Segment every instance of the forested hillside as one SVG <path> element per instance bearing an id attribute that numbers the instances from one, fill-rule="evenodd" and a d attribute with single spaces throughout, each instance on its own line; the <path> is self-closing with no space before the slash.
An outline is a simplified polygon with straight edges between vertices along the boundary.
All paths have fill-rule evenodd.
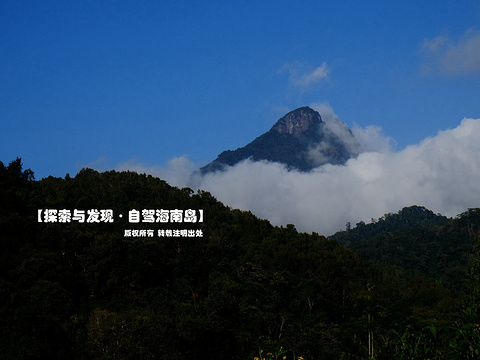
<path id="1" fill-rule="evenodd" d="M 403 209 L 395 214 L 387 214 L 369 224 L 361 222 L 351 229 L 347 223 L 347 229 L 329 237 L 354 252 L 359 254 L 362 258 L 378 264 L 383 268 L 389 268 L 393 271 L 401 271 L 408 277 L 421 277 L 444 285 L 451 290 L 458 292 L 464 291 L 462 285 L 466 280 L 465 273 L 472 256 L 472 249 L 480 235 L 480 209 L 469 209 L 455 218 L 449 219 L 420 206 L 412 206 Z"/>
<path id="2" fill-rule="evenodd" d="M 330 239 L 318 234 L 298 233 L 294 226 L 276 227 L 248 212 L 230 209 L 216 200 L 210 193 L 176 188 L 157 178 L 131 172 L 99 172 L 84 168 L 75 177 L 34 179 L 32 170 L 23 170 L 20 158 L 6 165 L 0 162 L 0 353 L 4 359 L 235 359 L 272 358 L 281 348 L 286 359 L 478 359 L 480 339 L 478 307 L 480 296 L 480 263 L 478 255 L 479 213 L 474 208 L 453 221 L 436 215 L 413 227 L 402 226 L 382 229 L 362 224 Z M 399 256 L 395 257 L 395 241 Z"/>

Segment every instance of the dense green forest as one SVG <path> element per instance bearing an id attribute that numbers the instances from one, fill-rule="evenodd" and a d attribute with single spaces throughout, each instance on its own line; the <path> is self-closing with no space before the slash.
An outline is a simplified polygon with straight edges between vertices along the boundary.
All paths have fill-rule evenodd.
<path id="1" fill-rule="evenodd" d="M 467 279 L 465 275 L 467 263 L 472 260 L 472 249 L 480 234 L 480 209 L 469 209 L 452 220 L 420 206 L 412 206 L 403 209 L 396 214 L 387 214 L 369 224 L 359 222 L 354 229 L 347 224 L 347 229 L 328 237 L 354 252 L 360 254 L 362 258 L 378 264 L 382 268 L 390 267 L 392 271 L 400 271 L 410 278 L 419 277 L 442 284 L 449 289 L 459 294 L 463 291 L 463 285 Z"/>
<path id="2" fill-rule="evenodd" d="M 330 237 L 298 232 L 293 224 L 278 228 L 248 212 L 227 208 L 206 191 L 176 188 L 157 178 L 132 172 L 81 170 L 75 177 L 34 179 L 33 171 L 24 169 L 19 158 L 7 164 L 0 162 L 0 354 L 2 359 L 240 359 L 266 358 L 303 359 L 480 359 L 480 209 L 470 209 L 451 220 L 419 206 L 408 207 L 395 214 L 388 214 L 370 224 L 360 223 Z M 150 220 L 141 210 L 172 210 L 170 221 Z M 174 221 L 173 211 L 184 211 L 184 221 Z M 194 221 L 186 221 L 187 209 L 197 216 Z M 141 212 L 140 221 L 128 215 L 134 210 Z"/>

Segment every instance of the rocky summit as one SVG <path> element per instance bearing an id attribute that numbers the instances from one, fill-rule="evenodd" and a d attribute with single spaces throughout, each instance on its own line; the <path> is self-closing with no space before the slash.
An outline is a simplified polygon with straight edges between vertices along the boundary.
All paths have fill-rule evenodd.
<path id="1" fill-rule="evenodd" d="M 281 134 L 288 134 L 292 135 L 297 138 L 308 131 L 314 129 L 322 124 L 323 122 L 319 113 L 308 107 L 303 107 L 296 110 L 290 112 L 280 119 L 272 128 L 273 131 L 276 131 Z"/>
<path id="2" fill-rule="evenodd" d="M 223 152 L 213 161 L 200 169 L 203 174 L 224 170 L 227 166 L 232 166 L 244 160 L 260 161 L 264 160 L 285 164 L 289 170 L 296 170 L 306 172 L 327 163 L 336 165 L 343 164 L 349 159 L 358 155 L 360 148 L 349 128 L 338 118 L 329 119 L 326 123 L 318 112 L 308 107 L 302 107 L 288 113 L 277 121 L 269 131 L 261 135 L 245 146 L 234 150 L 227 150 Z"/>

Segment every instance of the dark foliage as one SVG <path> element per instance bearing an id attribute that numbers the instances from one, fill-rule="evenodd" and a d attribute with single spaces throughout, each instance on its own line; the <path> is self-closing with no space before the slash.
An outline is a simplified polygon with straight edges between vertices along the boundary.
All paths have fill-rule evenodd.
<path id="1" fill-rule="evenodd" d="M 1 206 L 0 211 L 0 353 L 4 359 L 197 359 L 216 357 L 220 359 L 253 359 L 260 351 L 278 353 L 278 348 L 289 349 L 283 353 L 289 360 L 300 355 L 307 359 L 366 359 L 369 355 L 381 359 L 450 359 L 477 358 L 479 338 L 477 303 L 479 298 L 478 252 L 470 251 L 468 273 L 458 275 L 466 285 L 465 295 L 428 278 L 409 276 L 409 267 L 398 264 L 395 271 L 369 262 L 321 235 L 298 233 L 293 225 L 275 227 L 245 211 L 233 210 L 220 203 L 208 192 L 174 188 L 158 178 L 129 172 L 98 172 L 85 168 L 73 178 L 47 178 L 35 182 L 31 170 L 24 171 L 19 158 L 6 166 L 0 163 Z M 190 226 L 203 231 L 203 237 L 124 237 L 125 229 L 161 229 L 161 224 L 129 223 L 126 216 L 118 218 L 132 209 L 203 209 L 205 221 Z M 427 234 L 448 234 L 451 253 L 446 250 L 424 265 L 447 272 L 456 253 L 468 250 L 462 236 L 478 237 L 479 212 L 472 209 L 454 221 L 428 216 L 428 224 L 418 217 L 421 228 L 401 229 L 410 242 L 416 229 Z M 114 209 L 115 218 L 113 223 L 48 223 L 38 220 L 38 209 Z M 358 236 L 359 241 L 367 241 L 367 237 Z M 467 258 L 461 268 L 467 270 Z M 378 230 L 373 239 L 383 234 Z"/>
<path id="2" fill-rule="evenodd" d="M 459 215 L 454 219 L 450 219 L 419 206 L 412 206 L 403 209 L 396 214 L 387 214 L 370 224 L 358 223 L 355 228 L 349 228 L 345 231 L 339 232 L 329 238 L 337 241 L 350 250 L 359 254 L 362 258 L 374 262 L 384 268 L 389 268 L 393 271 L 401 271 L 409 278 L 418 276 L 443 285 L 455 292 L 461 291 L 466 279 L 465 275 L 473 247 L 479 237 L 480 231 L 480 217 L 478 209 L 471 209 Z"/>

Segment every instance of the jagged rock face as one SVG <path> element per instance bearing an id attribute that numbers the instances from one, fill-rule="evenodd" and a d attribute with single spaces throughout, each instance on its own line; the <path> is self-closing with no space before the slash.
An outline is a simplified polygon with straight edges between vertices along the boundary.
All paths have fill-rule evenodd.
<path id="1" fill-rule="evenodd" d="M 318 112 L 308 107 L 302 107 L 290 112 L 277 121 L 271 129 L 243 147 L 235 150 L 228 150 L 223 152 L 212 162 L 201 168 L 202 174 L 222 170 L 227 166 L 232 166 L 243 160 L 250 159 L 254 161 L 265 160 L 285 164 L 289 170 L 309 171 L 316 167 L 327 163 L 334 164 L 343 164 L 349 159 L 359 154 L 352 150 L 351 144 L 353 136 L 347 126 L 340 119 L 336 120 L 344 125 L 349 142 L 343 139 L 324 122 Z"/>
<path id="2" fill-rule="evenodd" d="M 323 122 L 319 113 L 315 111 L 308 107 L 303 107 L 288 113 L 275 124 L 272 129 L 276 131 L 281 134 L 287 133 L 292 135 L 298 137 L 302 134 L 307 131 L 312 127 L 317 126 Z"/>

